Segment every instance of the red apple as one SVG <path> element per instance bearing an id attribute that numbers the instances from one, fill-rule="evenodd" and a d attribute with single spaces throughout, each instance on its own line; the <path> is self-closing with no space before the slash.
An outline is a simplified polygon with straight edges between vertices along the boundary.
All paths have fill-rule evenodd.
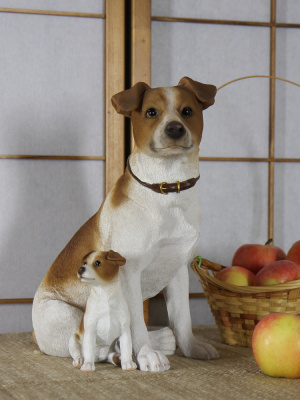
<path id="1" fill-rule="evenodd" d="M 271 314 L 263 318 L 256 326 L 253 333 L 252 342 L 252 347 L 255 359 L 261 370 L 266 374 L 273 377 L 300 378 L 300 315 L 277 313 L 279 314 Z"/>
<path id="2" fill-rule="evenodd" d="M 286 259 L 297 263 L 300 264 L 300 240 L 298 241 L 296 241 L 289 250 L 287 254 L 287 255 Z"/>
<path id="3" fill-rule="evenodd" d="M 274 285 L 290 281 L 296 280 L 300 278 L 300 265 L 297 264 L 291 261 L 285 260 L 280 260 L 269 264 L 260 270 L 255 277 L 254 284 L 256 286 L 263 286 Z"/>
<path id="4" fill-rule="evenodd" d="M 220 280 L 221 281 L 225 282 L 239 286 L 248 286 L 253 285 L 253 283 L 255 276 L 252 272 L 245 268 L 244 268 L 237 266 L 232 266 L 224 269 L 216 274 L 215 278 Z"/>
<path id="5" fill-rule="evenodd" d="M 286 255 L 283 250 L 276 246 L 270 245 L 271 239 L 264 245 L 258 244 L 245 244 L 238 248 L 233 256 L 232 265 L 238 265 L 242 267 L 247 268 L 255 274 L 269 263 L 279 260 L 282 260 L 286 258 Z"/>

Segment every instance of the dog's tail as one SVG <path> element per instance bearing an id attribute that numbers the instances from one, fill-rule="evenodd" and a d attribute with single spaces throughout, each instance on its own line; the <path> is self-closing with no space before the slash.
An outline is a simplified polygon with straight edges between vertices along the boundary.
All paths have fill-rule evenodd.
<path id="1" fill-rule="evenodd" d="M 36 338 L 34 328 L 32 331 L 32 337 L 35 343 L 38 345 L 37 340 Z"/>

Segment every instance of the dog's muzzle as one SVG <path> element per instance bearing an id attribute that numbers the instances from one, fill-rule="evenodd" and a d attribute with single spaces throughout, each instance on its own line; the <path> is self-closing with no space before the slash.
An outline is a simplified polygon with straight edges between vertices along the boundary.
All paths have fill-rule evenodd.
<path id="1" fill-rule="evenodd" d="M 165 133 L 168 134 L 166 135 L 173 139 L 178 139 L 185 135 L 186 131 L 185 127 L 179 122 L 175 121 L 168 123 L 165 129 Z"/>

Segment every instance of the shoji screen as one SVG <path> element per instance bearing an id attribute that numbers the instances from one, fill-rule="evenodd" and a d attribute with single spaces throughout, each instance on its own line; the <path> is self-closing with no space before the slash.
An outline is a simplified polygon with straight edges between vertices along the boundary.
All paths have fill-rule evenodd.
<path id="1" fill-rule="evenodd" d="M 32 298 L 43 276 L 58 254 L 76 231 L 99 207 L 107 191 L 124 169 L 124 119 L 111 111 L 110 96 L 124 88 L 124 0 L 107 1 L 107 6 L 104 0 L 50 0 L 0 0 L 0 183 L 1 187 L 0 206 L 1 211 L 0 238 L 1 270 L 0 291 L 0 332 L 31 330 L 31 304 Z"/>
<path id="2" fill-rule="evenodd" d="M 217 93 L 215 105 L 204 112 L 204 133 L 200 150 L 200 163 L 201 179 L 199 195 L 202 201 L 203 217 L 199 254 L 214 261 L 229 265 L 236 248 L 245 243 L 263 243 L 271 236 L 277 244 L 287 250 L 293 242 L 300 239 L 300 146 L 299 123 L 300 88 L 289 84 L 268 79 L 254 78 L 236 82 L 223 88 Z M 231 80 L 248 75 L 275 75 L 300 83 L 300 7 L 295 1 L 255 0 L 186 0 L 152 0 L 152 45 L 151 80 L 152 86 L 175 86 L 181 77 L 187 76 L 200 81 L 214 84 L 218 87 Z M 196 276 L 190 271 L 190 284 L 191 298 L 191 304 L 193 323 L 212 323 L 213 319 L 205 302 L 198 293 L 201 289 Z M 161 299 L 155 299 L 150 306 L 150 323 L 160 324 L 165 321 Z"/>

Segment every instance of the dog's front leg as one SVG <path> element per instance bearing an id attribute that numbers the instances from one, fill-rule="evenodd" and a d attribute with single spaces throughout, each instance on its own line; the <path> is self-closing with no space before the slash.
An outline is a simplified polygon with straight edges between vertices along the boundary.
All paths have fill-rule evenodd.
<path id="1" fill-rule="evenodd" d="M 131 330 L 133 349 L 139 369 L 143 371 L 159 372 L 167 370 L 170 368 L 170 364 L 166 356 L 159 351 L 157 351 L 152 348 L 148 333 L 144 320 L 143 309 L 143 300 L 141 290 L 141 276 L 135 270 L 135 273 L 129 273 L 129 267 L 126 271 L 126 276 L 123 275 L 122 283 L 124 291 L 124 294 L 126 298 L 130 313 L 131 323 Z"/>
<path id="2" fill-rule="evenodd" d="M 192 332 L 192 327 L 189 304 L 189 283 L 188 270 L 186 266 L 183 266 L 169 283 L 164 290 L 164 294 L 166 301 L 170 324 L 175 336 L 177 343 L 185 356 L 188 357 L 198 359 L 212 359 L 219 358 L 218 352 L 209 344 L 198 341 L 194 336 Z"/>
<path id="3" fill-rule="evenodd" d="M 138 366 L 133 362 L 132 357 L 132 343 L 130 330 L 130 326 L 129 322 L 126 322 L 123 326 L 121 335 L 119 339 L 120 344 L 121 360 L 121 365 L 122 369 L 127 370 L 135 370 Z"/>
<path id="4" fill-rule="evenodd" d="M 82 350 L 84 362 L 80 369 L 81 371 L 86 372 L 91 372 L 95 370 L 95 357 L 96 335 L 96 322 L 92 323 L 94 324 L 88 324 L 88 326 L 85 326 L 85 330 L 83 338 L 82 346 Z"/>

